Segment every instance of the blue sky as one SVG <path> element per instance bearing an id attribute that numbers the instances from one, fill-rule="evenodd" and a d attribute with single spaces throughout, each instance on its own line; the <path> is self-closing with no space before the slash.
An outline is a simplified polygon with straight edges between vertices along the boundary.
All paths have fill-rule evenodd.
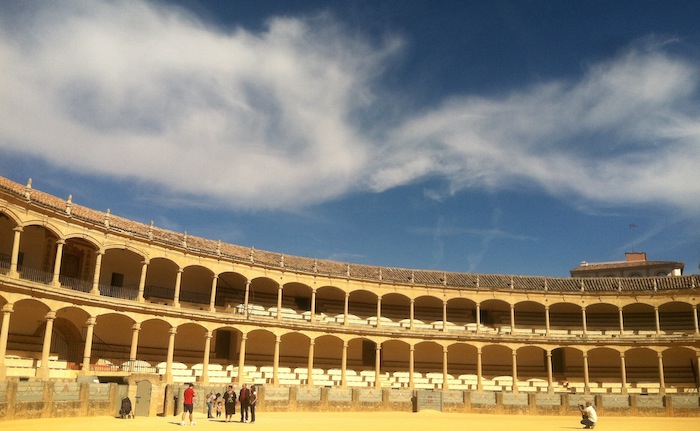
<path id="1" fill-rule="evenodd" d="M 0 2 L 0 174 L 23 184 L 31 177 L 34 187 L 85 206 L 181 232 L 287 254 L 376 265 L 479 273 L 566 276 L 577 263 L 622 260 L 626 251 L 646 251 L 649 259 L 683 261 L 686 274 L 700 273 L 700 3 L 696 1 L 142 1 L 100 1 Z"/>

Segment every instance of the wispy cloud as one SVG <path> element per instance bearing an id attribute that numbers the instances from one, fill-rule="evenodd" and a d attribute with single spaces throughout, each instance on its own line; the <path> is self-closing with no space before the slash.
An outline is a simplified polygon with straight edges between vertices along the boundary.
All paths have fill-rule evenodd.
<path id="1" fill-rule="evenodd" d="M 376 114 L 399 101 L 378 86 L 382 72 L 404 45 L 398 38 L 388 38 L 379 45 L 345 30 L 333 17 L 271 18 L 265 31 L 256 34 L 240 27 L 228 32 L 195 19 L 182 10 L 156 3 L 79 1 L 60 3 L 22 3 L 22 7 L 3 4 L 0 9 L 0 149 L 47 158 L 50 163 L 80 171 L 149 181 L 175 196 L 214 200 L 221 205 L 242 208 L 297 208 L 328 201 L 359 190 L 380 191 L 429 178 L 443 178 L 452 193 L 469 187 L 516 188 L 525 183 L 564 199 L 590 204 L 657 203 L 698 214 L 700 210 L 700 114 L 696 106 L 700 78 L 696 61 L 667 53 L 665 44 L 643 44 L 603 64 L 591 65 L 578 80 L 541 83 L 493 99 L 454 95 L 437 108 L 418 113 L 406 112 L 388 120 Z"/>
<path id="2" fill-rule="evenodd" d="M 698 112 L 692 102 L 697 99 L 698 79 L 697 64 L 665 54 L 657 47 L 647 46 L 642 49 L 633 49 L 608 63 L 594 66 L 578 81 L 541 84 L 515 93 L 502 100 L 465 97 L 453 98 L 433 112 L 417 115 L 392 132 L 392 145 L 399 156 L 387 163 L 372 179 L 375 190 L 384 190 L 427 175 L 442 175 L 457 190 L 470 187 L 515 188 L 521 184 L 536 185 L 557 196 L 569 199 L 583 199 L 591 203 L 659 203 L 694 211 L 700 211 L 700 175 L 695 167 L 700 159 L 700 140 Z"/>

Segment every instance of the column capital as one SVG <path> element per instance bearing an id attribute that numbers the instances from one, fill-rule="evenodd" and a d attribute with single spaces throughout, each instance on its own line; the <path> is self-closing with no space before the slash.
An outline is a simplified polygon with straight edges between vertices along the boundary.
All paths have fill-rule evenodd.
<path id="1" fill-rule="evenodd" d="M 59 238 L 56 242 L 56 244 L 64 245 L 66 244 L 66 240 L 62 238 Z"/>
<path id="2" fill-rule="evenodd" d="M 94 326 L 96 323 L 96 317 L 91 317 L 87 319 L 86 324 L 86 325 L 90 326 Z"/>
<path id="3" fill-rule="evenodd" d="M 173 328 L 175 327 L 169 329 L 169 334 L 172 335 L 176 335 L 177 333 L 177 328 Z"/>
<path id="4" fill-rule="evenodd" d="M 212 331 L 207 331 L 205 334 L 205 339 L 209 339 L 213 338 L 213 334 Z"/>
<path id="5" fill-rule="evenodd" d="M 14 303 L 8 303 L 3 306 L 1 311 L 4 313 L 9 313 L 7 314 L 14 312 L 14 311 L 13 307 Z"/>
<path id="6" fill-rule="evenodd" d="M 54 320 L 56 317 L 56 312 L 54 311 L 50 311 L 45 315 L 45 319 L 48 320 Z"/>
<path id="7" fill-rule="evenodd" d="M 132 326 L 132 330 L 136 331 L 140 331 L 141 329 L 141 324 L 139 323 L 134 323 Z"/>
<path id="8" fill-rule="evenodd" d="M 23 232 L 24 228 L 21 226 L 17 226 L 13 228 L 13 231 L 16 232 L 21 232 L 19 233 Z"/>

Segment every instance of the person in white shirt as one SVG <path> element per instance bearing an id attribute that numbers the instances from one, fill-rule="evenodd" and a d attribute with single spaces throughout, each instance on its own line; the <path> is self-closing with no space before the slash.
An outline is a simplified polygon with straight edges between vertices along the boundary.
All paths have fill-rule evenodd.
<path id="1" fill-rule="evenodd" d="M 598 418 L 597 413 L 591 402 L 587 400 L 585 408 L 583 405 L 578 405 L 582 415 L 582 420 L 579 422 L 584 425 L 584 429 L 594 429 Z"/>

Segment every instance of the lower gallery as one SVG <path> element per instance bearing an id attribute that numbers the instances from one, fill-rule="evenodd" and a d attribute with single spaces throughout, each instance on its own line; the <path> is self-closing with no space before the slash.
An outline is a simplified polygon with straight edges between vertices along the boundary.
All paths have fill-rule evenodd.
<path id="1" fill-rule="evenodd" d="M 137 415 L 178 414 L 182 388 L 193 382 L 202 400 L 208 391 L 222 392 L 227 384 L 259 386 L 260 410 L 414 410 L 424 408 L 453 411 L 573 414 L 583 400 L 591 400 L 606 414 L 699 416 L 700 336 L 697 307 L 700 276 L 620 278 L 562 278 L 461 273 L 370 266 L 286 255 L 190 236 L 88 208 L 0 177 L 0 418 L 8 419 L 42 416 L 116 414 L 121 397 L 135 399 Z"/>

